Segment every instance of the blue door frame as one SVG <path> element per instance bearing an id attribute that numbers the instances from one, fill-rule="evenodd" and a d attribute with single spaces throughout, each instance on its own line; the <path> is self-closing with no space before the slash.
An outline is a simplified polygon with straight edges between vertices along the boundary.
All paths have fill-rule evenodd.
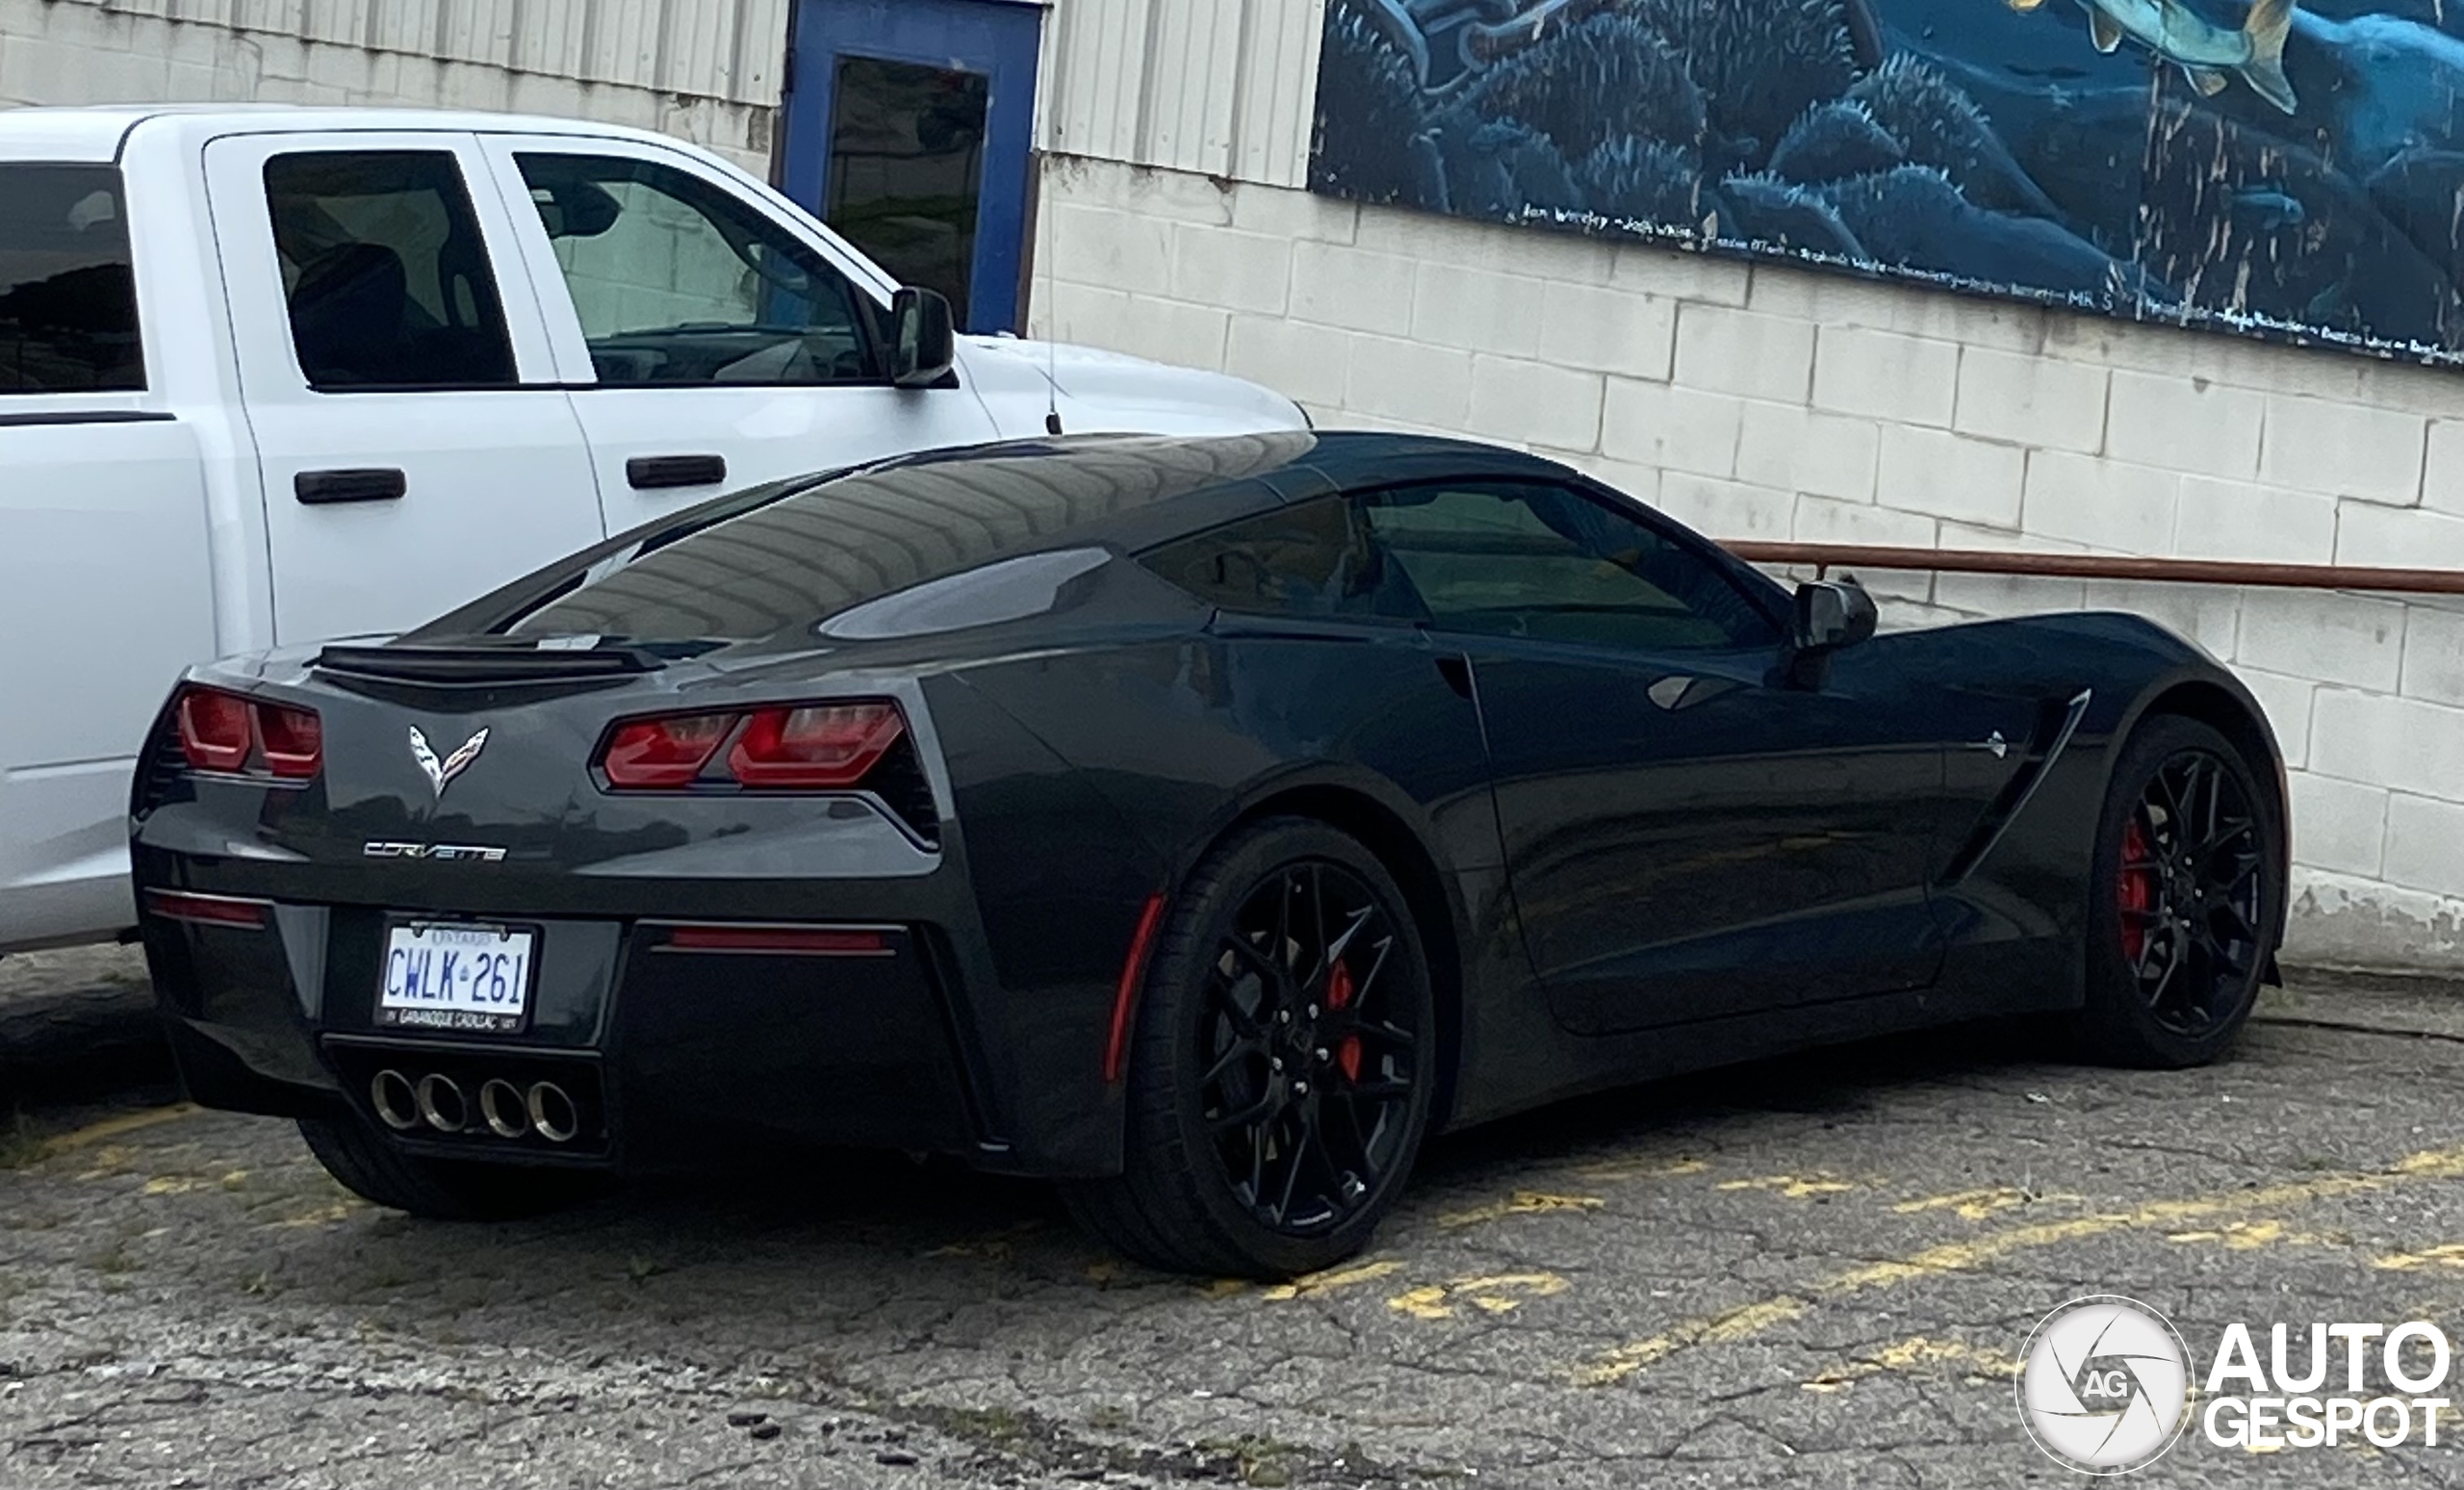
<path id="1" fill-rule="evenodd" d="M 979 74 L 988 79 L 988 110 L 966 331 L 1017 330 L 1042 10 L 1034 0 L 798 0 L 792 35 L 794 65 L 784 105 L 783 191 L 819 216 L 827 203 L 838 58 L 851 55 Z"/>

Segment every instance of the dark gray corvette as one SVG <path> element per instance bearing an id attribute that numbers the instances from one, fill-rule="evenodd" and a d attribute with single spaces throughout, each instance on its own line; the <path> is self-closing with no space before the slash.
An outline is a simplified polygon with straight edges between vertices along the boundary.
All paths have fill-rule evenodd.
<path id="1" fill-rule="evenodd" d="M 933 1150 L 1063 1181 L 1080 1217 L 1125 1250 L 1165 1267 L 1272 1274 L 1325 1265 L 1364 1243 L 1426 1135 L 1585 1090 L 1880 1030 L 1989 1015 L 2056 1011 L 2107 1058 L 2172 1066 L 2215 1057 L 2242 1025 L 2281 934 L 2286 870 L 2283 775 L 2250 695 L 2195 647 L 2127 615 L 2064 615 L 1871 638 L 1872 605 L 1852 583 L 1784 588 L 1649 510 L 1550 461 L 1449 441 L 1298 433 L 1208 440 L 1084 439 L 931 456 L 730 497 L 584 552 L 401 639 L 200 668 L 167 704 L 132 810 L 145 941 L 187 1084 L 205 1104 L 292 1117 L 337 1177 L 378 1202 L 437 1216 L 504 1215 L 558 1201 L 609 1175 L 823 1142 Z"/>

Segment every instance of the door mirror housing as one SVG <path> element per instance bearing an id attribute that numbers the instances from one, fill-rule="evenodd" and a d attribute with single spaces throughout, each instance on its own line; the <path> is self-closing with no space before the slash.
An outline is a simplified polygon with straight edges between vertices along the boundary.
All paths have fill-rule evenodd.
<path id="1" fill-rule="evenodd" d="M 1808 581 L 1797 588 L 1793 648 L 1801 655 L 1835 651 L 1868 640 L 1877 630 L 1878 609 L 1867 591 L 1852 576 L 1834 581 Z"/>
<path id="2" fill-rule="evenodd" d="M 1835 580 L 1804 582 L 1796 592 L 1795 615 L 1786 670 L 1800 686 L 1820 687 L 1832 654 L 1869 639 L 1877 629 L 1878 613 L 1874 600 L 1852 576 Z"/>
<path id="3" fill-rule="evenodd" d="M 1875 633 L 1878 621 L 1877 604 L 1854 577 L 1843 576 L 1840 579 L 1809 581 L 1797 587 L 1790 645 L 1782 661 L 1782 674 L 1792 686 L 1816 689 L 1824 685 L 1833 654 L 1866 640 Z"/>
<path id="4" fill-rule="evenodd" d="M 938 386 L 951 374 L 955 361 L 955 338 L 951 306 L 942 295 L 927 289 L 909 287 L 896 291 L 891 307 L 891 383 L 902 390 Z"/>
<path id="5" fill-rule="evenodd" d="M 533 189 L 544 227 L 552 241 L 597 238 L 611 230 L 625 210 L 617 198 L 599 183 L 578 175 L 568 179 L 547 179 Z"/>

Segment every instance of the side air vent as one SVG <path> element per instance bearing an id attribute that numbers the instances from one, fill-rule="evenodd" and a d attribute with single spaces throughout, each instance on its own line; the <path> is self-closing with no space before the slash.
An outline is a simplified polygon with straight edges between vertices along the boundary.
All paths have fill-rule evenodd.
<path id="1" fill-rule="evenodd" d="M 190 770 L 174 718 L 167 712 L 155 731 L 134 775 L 132 815 L 141 816 L 193 789 L 190 777 Z"/>
<path id="2" fill-rule="evenodd" d="M 864 783 L 922 840 L 937 849 L 940 842 L 939 825 L 931 786 L 914 748 L 911 736 L 902 735 Z"/>

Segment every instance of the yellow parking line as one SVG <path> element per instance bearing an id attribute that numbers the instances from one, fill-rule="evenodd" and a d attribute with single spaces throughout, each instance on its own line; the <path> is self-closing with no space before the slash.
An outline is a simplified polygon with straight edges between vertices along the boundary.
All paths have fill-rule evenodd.
<path id="1" fill-rule="evenodd" d="M 1305 1275 L 1284 1284 L 1271 1286 L 1261 1291 L 1259 1297 L 1265 1299 L 1282 1301 L 1324 1293 L 1388 1276 L 1401 1269 L 1401 1261 L 1386 1260 L 1357 1265 Z"/>
<path id="2" fill-rule="evenodd" d="M 1596 1211 L 1604 1207 L 1605 1201 L 1598 1196 L 1527 1191 L 1517 1191 L 1506 1199 L 1472 1209 L 1442 1215 L 1436 1218 L 1436 1224 L 1442 1228 L 1456 1229 L 1503 1219 L 1511 1216 L 1561 1212 Z"/>
<path id="3" fill-rule="evenodd" d="M 192 1103 L 181 1102 L 169 1106 L 118 1115 L 56 1137 L 43 1143 L 43 1156 L 47 1157 L 97 1144 L 134 1132 L 196 1116 L 205 1111 Z"/>
<path id="4" fill-rule="evenodd" d="M 1963 1343 L 1914 1336 L 1825 1371 L 1801 1384 L 1804 1389 L 1817 1393 L 1831 1393 L 1845 1389 L 1863 1377 L 1884 1374 L 1911 1372 L 1919 1368 L 1956 1367 L 1970 1379 L 2009 1378 L 2016 1374 L 2020 1364 L 2015 1358 Z"/>
<path id="5" fill-rule="evenodd" d="M 2066 1193 L 2042 1193 L 2017 1187 L 2000 1187 L 1945 1194 L 1896 1203 L 1891 1208 L 1896 1214 L 1917 1214 L 1938 1210 L 1947 1210 L 1966 1220 L 1983 1220 L 2003 1210 L 2060 1201 L 2074 1201 L 2083 1197 Z"/>
<path id="6" fill-rule="evenodd" d="M 1715 1188 L 1723 1192 L 1758 1191 L 1776 1194 L 1785 1198 L 1800 1199 L 1849 1192 L 1857 1187 L 1850 1183 L 1820 1172 L 1810 1176 L 1784 1174 L 1719 1182 Z"/>
<path id="7" fill-rule="evenodd" d="M 2389 1254 L 2374 1259 L 2374 1268 L 2391 1271 L 2405 1271 L 2433 1266 L 2450 1269 L 2464 1268 L 2464 1244 L 2444 1244 L 2414 1252 Z"/>
<path id="8" fill-rule="evenodd" d="M 1819 1279 L 1798 1293 L 1777 1297 L 1708 1318 L 1684 1322 L 1660 1334 L 1613 1349 L 1576 1370 L 1574 1378 L 1581 1385 L 1614 1385 L 1684 1348 L 1746 1339 L 1808 1314 L 1819 1301 L 1946 1273 L 1970 1271 L 2015 1252 L 2130 1230 L 2182 1230 L 2192 1223 L 2379 1190 L 2413 1180 L 2464 1178 L 2464 1147 L 2415 1152 L 2383 1170 L 2332 1174 L 2259 1189 L 2151 1203 L 2130 1211 L 2102 1213 L 2022 1226 L 1921 1250 L 1906 1258 L 1866 1264 Z"/>
<path id="9" fill-rule="evenodd" d="M 1745 1339 L 1801 1317 L 1812 1307 L 1811 1303 L 1788 1296 L 1758 1301 L 1707 1319 L 1685 1322 L 1663 1333 L 1609 1351 L 1591 1364 L 1577 1371 L 1576 1379 L 1581 1385 L 1606 1385 L 1618 1382 L 1681 1349 L 1698 1345 L 1728 1343 Z"/>
<path id="10" fill-rule="evenodd" d="M 2231 1221 L 2221 1226 L 2169 1233 L 2165 1240 L 2179 1245 L 2220 1245 L 2229 1250 L 2246 1251 L 2279 1246 L 2343 1246 L 2350 1245 L 2351 1238 L 2338 1233 L 2319 1234 L 2287 1229 L 2285 1222 L 2275 1220 L 2246 1220 Z"/>
<path id="11" fill-rule="evenodd" d="M 1415 1288 L 1387 1299 L 1389 1309 L 1430 1323 L 1454 1317 L 1456 1302 L 1467 1303 L 1492 1316 L 1517 1310 L 1523 1297 L 1547 1297 L 1565 1293 L 1570 1283 L 1561 1275 L 1547 1272 L 1524 1272 L 1461 1277 L 1445 1284 Z"/>

